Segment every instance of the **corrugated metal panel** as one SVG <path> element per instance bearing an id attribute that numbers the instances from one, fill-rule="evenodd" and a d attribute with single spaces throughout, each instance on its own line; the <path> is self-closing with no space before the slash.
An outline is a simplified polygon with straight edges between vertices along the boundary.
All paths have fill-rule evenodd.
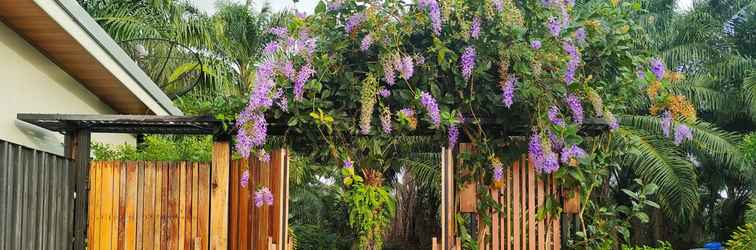
<path id="1" fill-rule="evenodd" d="M 73 212 L 73 191 L 71 187 L 72 161 L 63 157 L 0 140 L 0 226 L 0 250 L 33 249 L 68 249 L 71 241 L 67 234 L 71 227 L 72 223 L 70 219 Z"/>

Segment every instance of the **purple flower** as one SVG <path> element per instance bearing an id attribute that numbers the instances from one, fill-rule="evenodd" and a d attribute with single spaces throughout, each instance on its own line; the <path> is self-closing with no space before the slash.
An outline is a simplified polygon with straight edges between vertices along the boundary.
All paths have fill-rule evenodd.
<path id="1" fill-rule="evenodd" d="M 542 44 L 543 43 L 539 40 L 534 40 L 530 42 L 531 48 L 537 50 L 541 48 Z"/>
<path id="2" fill-rule="evenodd" d="M 495 181 L 502 181 L 503 179 L 503 169 L 500 163 L 499 166 L 494 166 L 493 171 L 493 176 Z"/>
<path id="3" fill-rule="evenodd" d="M 459 130 L 457 126 L 453 125 L 449 127 L 448 134 L 448 146 L 449 150 L 453 150 L 457 143 L 459 134 Z"/>
<path id="4" fill-rule="evenodd" d="M 395 80 L 396 78 L 393 64 L 388 60 L 387 60 L 383 62 L 384 78 L 384 79 L 389 86 L 392 86 L 396 84 Z"/>
<path id="5" fill-rule="evenodd" d="M 503 1 L 501 0 L 492 0 L 492 2 L 497 12 L 502 12 L 504 8 L 503 5 Z"/>
<path id="6" fill-rule="evenodd" d="M 435 99 L 428 93 L 424 91 L 422 91 L 420 95 L 420 99 L 421 103 L 425 108 L 428 113 L 430 119 L 434 126 L 436 127 L 440 126 L 440 122 L 441 122 L 439 110 L 438 105 Z"/>
<path id="7" fill-rule="evenodd" d="M 657 79 L 658 80 L 662 80 L 664 76 L 665 72 L 665 67 L 661 59 L 657 58 L 653 58 L 650 63 L 652 72 L 654 73 Z"/>
<path id="8" fill-rule="evenodd" d="M 581 124 L 583 123 L 584 115 L 581 101 L 580 100 L 576 95 L 572 94 L 568 94 L 566 98 L 566 103 L 570 109 L 572 113 L 574 123 Z"/>
<path id="9" fill-rule="evenodd" d="M 576 71 L 581 59 L 576 47 L 569 41 L 565 41 L 563 44 L 563 48 L 569 56 L 570 58 L 568 62 L 567 67 L 564 78 L 566 84 L 569 85 L 574 81 Z"/>
<path id="10" fill-rule="evenodd" d="M 586 156 L 587 156 L 587 154 L 583 149 L 578 146 L 574 144 L 570 147 L 566 147 L 562 150 L 561 159 L 562 163 L 567 164 L 569 164 L 570 160 L 574 158 L 582 158 Z"/>
<path id="11" fill-rule="evenodd" d="M 547 25 L 549 32 L 553 37 L 559 37 L 561 32 L 561 24 L 557 18 L 553 16 L 552 16 L 548 18 Z"/>
<path id="12" fill-rule="evenodd" d="M 277 100 L 276 103 L 284 112 L 288 112 L 288 99 L 285 94 L 284 95 L 283 89 L 279 88 L 273 97 L 274 100 Z"/>
<path id="13" fill-rule="evenodd" d="M 674 143 L 675 145 L 679 145 L 686 140 L 692 140 L 693 138 L 692 132 L 690 128 L 684 124 L 680 124 L 675 128 Z"/>
<path id="14" fill-rule="evenodd" d="M 638 78 L 641 79 L 645 79 L 645 71 L 642 70 L 638 70 L 637 73 Z"/>
<path id="15" fill-rule="evenodd" d="M 278 42 L 274 41 L 270 41 L 272 42 L 267 43 L 264 48 L 263 50 L 263 54 L 267 55 L 271 55 L 275 53 L 278 50 L 279 46 Z"/>
<path id="16" fill-rule="evenodd" d="M 541 140 L 540 136 L 536 133 L 533 133 L 533 134 L 530 139 L 528 146 L 528 150 L 529 158 L 537 169 L 540 168 L 543 158 L 543 149 Z"/>
<path id="17" fill-rule="evenodd" d="M 405 118 L 409 118 L 414 116 L 415 113 L 413 109 L 409 108 L 404 108 L 399 111 L 399 114 L 403 115 Z"/>
<path id="18" fill-rule="evenodd" d="M 270 154 L 265 151 L 264 149 L 260 149 L 257 156 L 259 161 L 264 162 L 269 162 L 270 160 Z"/>
<path id="19" fill-rule="evenodd" d="M 662 131 L 665 137 L 669 137 L 670 135 L 670 130 L 672 125 L 672 121 L 673 119 L 672 115 L 669 111 L 665 111 L 662 115 L 662 121 L 661 125 Z"/>
<path id="20" fill-rule="evenodd" d="M 269 188 L 265 187 L 261 187 L 258 191 L 255 192 L 255 206 L 257 207 L 261 207 L 266 204 L 270 206 L 271 205 L 273 205 L 274 198 Z"/>
<path id="21" fill-rule="evenodd" d="M 396 70 L 400 73 L 401 77 L 405 80 L 408 80 L 413 76 L 414 72 L 414 67 L 413 60 L 411 56 L 405 56 L 404 58 L 395 63 Z"/>
<path id="22" fill-rule="evenodd" d="M 343 168 L 352 168 L 353 166 L 353 162 L 349 159 L 348 159 L 344 161 L 343 164 Z"/>
<path id="23" fill-rule="evenodd" d="M 553 124 L 559 126 L 563 126 L 565 125 L 563 120 L 559 117 L 561 112 L 560 112 L 559 108 L 555 106 L 551 106 L 548 111 L 547 114 L 548 118 L 552 123 Z"/>
<path id="24" fill-rule="evenodd" d="M 371 34 L 368 34 L 362 39 L 360 47 L 360 50 L 364 52 L 368 51 L 373 42 L 373 39 Z"/>
<path id="25" fill-rule="evenodd" d="M 279 67 L 278 69 L 280 73 L 281 74 L 285 76 L 290 80 L 295 81 L 295 75 L 296 71 L 292 62 L 287 60 L 287 61 L 280 63 L 279 62 Z"/>
<path id="26" fill-rule="evenodd" d="M 391 95 L 391 91 L 385 88 L 381 88 L 378 92 L 378 94 L 382 97 L 387 97 Z"/>
<path id="27" fill-rule="evenodd" d="M 517 78 L 513 75 L 509 75 L 509 76 L 502 87 L 502 101 L 507 108 L 510 108 L 513 103 L 514 92 L 517 84 L 518 83 Z"/>
<path id="28" fill-rule="evenodd" d="M 296 80 L 294 84 L 294 91 L 293 91 L 295 96 L 294 99 L 298 101 L 300 101 L 303 99 L 304 87 L 305 84 L 309 79 L 315 72 L 311 67 L 310 63 L 303 65 L 298 73 Z"/>
<path id="29" fill-rule="evenodd" d="M 581 27 L 576 30 L 575 35 L 576 40 L 580 43 L 584 43 L 586 39 L 587 35 L 586 30 L 584 27 Z"/>
<path id="30" fill-rule="evenodd" d="M 240 183 L 241 187 L 245 188 L 248 186 L 249 182 L 250 174 L 248 169 L 242 173 L 242 175 L 240 179 Z"/>
<path id="31" fill-rule="evenodd" d="M 474 67 L 475 67 L 476 53 L 475 47 L 469 46 L 467 47 L 466 47 L 460 59 L 461 63 L 461 68 L 463 76 L 466 81 L 468 81 L 472 75 Z"/>
<path id="32" fill-rule="evenodd" d="M 470 31 L 470 36 L 474 39 L 478 39 L 480 34 L 481 28 L 481 19 L 477 16 L 475 16 L 471 24 Z"/>
<path id="33" fill-rule="evenodd" d="M 564 142 L 561 138 L 557 137 L 557 135 L 551 131 L 548 131 L 548 136 L 550 144 L 551 142 L 551 147 L 553 151 L 561 151 L 564 146 Z"/>
<path id="34" fill-rule="evenodd" d="M 341 8 L 343 4 L 343 0 L 332 0 L 334 1 L 329 1 L 327 4 L 327 9 L 330 11 L 335 11 L 341 9 Z"/>
<path id="35" fill-rule="evenodd" d="M 440 35 L 442 27 L 442 22 L 440 8 L 436 0 L 422 0 L 418 1 L 419 8 L 424 8 L 428 10 L 431 21 L 432 29 L 435 35 Z"/>
<path id="36" fill-rule="evenodd" d="M 542 164 L 540 169 L 535 169 L 539 171 L 537 172 L 548 174 L 552 173 L 558 170 L 560 166 L 559 167 L 559 162 L 557 158 L 557 154 L 549 151 L 544 156 Z"/>
<path id="37" fill-rule="evenodd" d="M 285 38 L 288 36 L 288 32 L 287 28 L 283 27 L 271 27 L 269 31 L 270 33 L 275 35 L 280 38 Z"/>
<path id="38" fill-rule="evenodd" d="M 363 22 L 367 19 L 367 17 L 364 13 L 360 12 L 356 13 L 349 17 L 346 24 L 345 25 L 345 32 L 350 33 Z"/>
<path id="39" fill-rule="evenodd" d="M 381 124 L 383 132 L 387 134 L 391 134 L 392 130 L 392 125 L 391 114 L 390 110 L 387 109 L 389 108 L 384 108 L 383 111 L 380 116 Z"/>
<path id="40" fill-rule="evenodd" d="M 608 111 L 606 111 L 607 120 L 609 124 L 610 131 L 614 131 L 620 127 L 618 119 L 610 112 Z"/>

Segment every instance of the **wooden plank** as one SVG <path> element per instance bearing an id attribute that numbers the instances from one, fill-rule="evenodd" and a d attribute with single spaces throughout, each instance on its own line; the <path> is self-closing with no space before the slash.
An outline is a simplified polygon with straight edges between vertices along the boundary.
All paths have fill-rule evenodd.
<path id="1" fill-rule="evenodd" d="M 281 217 L 284 212 L 282 207 L 282 203 L 284 198 L 282 195 L 282 184 L 284 159 L 281 150 L 273 150 L 271 153 L 271 159 L 269 163 L 271 172 L 271 189 L 274 199 L 274 203 L 272 207 L 270 207 L 271 211 L 271 232 L 269 235 L 273 236 L 273 243 L 277 245 L 283 245 L 281 240 L 282 238 L 282 228 L 281 223 L 282 219 Z"/>
<path id="2" fill-rule="evenodd" d="M 169 227 L 167 236 L 165 240 L 168 242 L 168 249 L 172 250 L 179 249 L 179 237 L 178 235 L 179 231 L 180 201 L 180 163 L 174 162 L 170 162 L 169 192 L 168 203 L 169 219 Z"/>
<path id="3" fill-rule="evenodd" d="M 101 195 L 99 184 L 100 180 L 101 180 L 100 169 L 101 162 L 98 162 L 90 167 L 90 183 L 91 189 L 93 193 L 90 197 L 90 213 L 89 215 L 90 223 L 88 227 L 89 235 L 89 247 L 95 250 L 100 249 L 99 244 L 99 218 L 98 220 L 99 213 L 98 208 L 100 208 L 99 204 Z"/>
<path id="4" fill-rule="evenodd" d="M 179 187 L 177 195 L 178 195 L 178 230 L 176 234 L 177 241 L 177 245 L 179 250 L 184 250 L 184 243 L 185 237 L 184 233 L 186 229 L 186 199 L 185 195 L 186 189 L 186 162 L 177 162 L 178 166 L 178 179 Z"/>
<path id="5" fill-rule="evenodd" d="M 108 197 L 105 191 L 108 190 L 112 190 L 111 184 L 108 180 L 113 176 L 107 172 L 109 172 L 109 162 L 103 162 L 99 169 L 99 187 L 96 194 L 92 194 L 99 196 L 100 201 L 97 208 L 95 209 L 97 214 L 96 218 L 98 226 L 98 244 L 96 245 L 96 249 L 106 249 L 110 248 L 108 238 L 109 240 L 110 233 L 107 229 L 109 224 L 107 220 L 107 213 L 108 207 L 112 201 Z"/>
<path id="6" fill-rule="evenodd" d="M 230 145 L 228 141 L 215 141 L 213 145 L 213 153 L 211 177 L 212 185 L 211 193 L 210 224 L 210 250 L 226 250 L 228 246 L 228 223 L 229 215 L 228 210 L 229 202 L 229 174 L 230 152 Z"/>
<path id="7" fill-rule="evenodd" d="M 545 229 L 545 219 L 543 220 L 539 220 L 537 224 L 538 224 L 538 249 L 545 250 L 546 248 L 546 237 L 545 239 L 546 234 Z M 540 176 L 537 181 L 537 196 L 538 204 L 539 208 L 542 207 L 545 201 L 544 198 L 544 182 L 543 180 Z"/>
<path id="8" fill-rule="evenodd" d="M 126 235 L 125 242 L 125 250 L 132 250 L 136 249 L 137 217 L 137 199 L 138 171 L 137 162 L 133 161 L 127 161 L 127 168 L 126 201 L 126 213 L 125 220 L 126 218 L 125 231 Z"/>
<path id="9" fill-rule="evenodd" d="M 257 233 L 258 236 L 256 240 L 263 244 L 270 234 L 270 206 L 264 205 L 257 209 L 259 212 L 259 221 L 256 221 L 260 227 Z M 255 164 L 257 164 L 259 171 L 259 175 L 260 179 L 259 185 L 262 187 L 270 187 L 270 183 L 271 173 L 270 164 L 262 162 L 257 159 L 254 159 Z M 265 245 L 261 245 L 256 248 L 261 249 Z"/>
<path id="10" fill-rule="evenodd" d="M 193 163 L 192 180 L 192 221 L 191 236 L 192 244 L 191 242 L 192 249 L 197 249 L 199 246 L 199 242 L 196 241 L 198 234 L 198 223 L 199 225 L 198 218 L 199 218 L 198 214 L 200 213 L 201 209 L 199 206 L 198 200 L 200 187 L 199 186 L 199 178 L 198 178 L 200 170 L 200 164 L 195 162 Z"/>
<path id="11" fill-rule="evenodd" d="M 557 215 L 552 221 L 553 232 L 554 236 L 553 235 L 554 248 L 555 250 L 559 250 L 561 247 L 560 223 L 560 217 Z M 553 175 L 551 175 L 551 184 L 552 192 L 554 197 L 560 197 L 558 193 L 555 181 Z"/>
<path id="12" fill-rule="evenodd" d="M 523 158 L 523 163 L 526 167 L 528 175 L 528 191 L 527 195 L 528 205 L 528 225 L 529 233 L 528 231 L 529 247 L 530 250 L 536 250 L 536 240 L 535 209 L 535 197 L 536 193 L 534 187 L 536 186 L 535 181 L 535 171 L 532 164 L 529 164 L 529 162 Z"/>
<path id="13" fill-rule="evenodd" d="M 211 167 L 207 164 L 202 163 L 200 167 L 199 180 L 200 194 L 199 192 L 198 200 L 199 204 L 203 204 L 201 213 L 198 214 L 198 236 L 201 240 L 200 245 L 202 249 L 209 249 L 210 207 L 206 205 L 210 203 L 210 175 Z"/>
<path id="14" fill-rule="evenodd" d="M 127 161 L 122 161 L 118 163 L 120 175 L 120 179 L 118 184 L 120 188 L 118 196 L 119 201 L 118 224 L 118 245 L 117 249 L 122 250 L 126 249 L 126 203 L 127 197 L 127 177 L 128 173 L 127 168 Z"/>
<path id="15" fill-rule="evenodd" d="M 137 201 L 136 224 L 136 249 L 143 250 L 144 220 L 144 189 L 145 161 L 137 161 Z"/>
<path id="16" fill-rule="evenodd" d="M 239 161 L 233 161 L 231 170 L 234 175 L 232 176 L 233 182 L 231 183 L 232 189 L 238 191 L 233 196 L 232 207 L 236 217 L 231 221 L 239 221 L 236 234 L 232 234 L 239 249 L 251 249 L 251 244 L 250 240 L 251 232 L 250 227 L 252 223 L 250 219 L 250 209 L 252 205 L 250 201 L 251 197 L 251 191 L 250 193 L 251 186 L 247 186 L 246 188 L 240 186 L 240 177 L 247 165 L 247 160 L 243 159 Z"/>
<path id="17" fill-rule="evenodd" d="M 520 196 L 521 192 L 520 185 L 520 165 L 518 160 L 513 166 L 513 203 L 513 236 L 514 234 L 513 243 L 513 250 L 520 250 L 520 240 L 521 236 L 520 227 L 520 218 L 521 214 L 520 205 Z"/>
<path id="18" fill-rule="evenodd" d="M 440 250 L 439 247 L 438 242 L 436 237 L 433 237 L 432 240 L 432 250 Z"/>
<path id="19" fill-rule="evenodd" d="M 229 189 L 230 209 L 229 213 L 230 221 L 239 221 L 239 216 L 240 210 L 239 206 L 240 200 L 240 194 L 239 196 L 240 186 L 238 185 L 241 173 L 239 166 L 235 165 L 239 163 L 237 161 L 232 161 L 229 171 L 230 178 L 229 176 L 230 185 Z M 239 249 L 240 240 L 239 229 L 242 223 L 231 223 L 229 226 L 229 249 Z"/>
<path id="20" fill-rule="evenodd" d="M 155 201 L 154 222 L 155 220 L 153 237 L 154 237 L 153 249 L 157 250 L 161 250 L 162 242 L 162 226 L 164 213 L 163 208 L 163 197 L 165 193 L 164 190 L 164 185 L 163 181 L 165 172 L 164 163 L 161 161 L 157 161 L 155 164 L 155 193 L 154 197 Z"/>
<path id="21" fill-rule="evenodd" d="M 186 188 L 183 193 L 185 206 L 185 210 L 184 218 L 185 224 L 184 229 L 182 233 L 184 236 L 184 242 L 183 240 L 184 249 L 188 250 L 192 249 L 191 245 L 192 239 L 192 214 L 193 210 L 192 203 L 192 192 L 193 188 L 192 184 L 192 177 L 193 165 L 191 162 L 187 162 L 185 168 L 185 175 L 183 178 L 186 184 L 185 183 Z"/>
<path id="22" fill-rule="evenodd" d="M 492 240 L 491 245 L 494 250 L 500 250 L 500 246 L 499 241 L 501 237 L 500 230 L 499 219 L 501 214 L 493 209 L 491 216 L 492 224 L 491 230 Z M 491 188 L 490 192 L 492 197 L 497 203 L 502 204 L 499 193 L 499 189 L 495 188 Z"/>
<path id="23" fill-rule="evenodd" d="M 125 187 L 121 185 L 122 174 L 126 172 L 122 171 L 123 168 L 122 161 L 116 161 L 109 163 L 112 168 L 113 176 L 109 181 L 112 183 L 113 189 L 108 198 L 113 201 L 113 205 L 111 209 L 111 222 L 110 226 L 111 228 L 110 239 L 111 243 L 110 245 L 110 249 L 117 249 L 119 241 L 119 225 L 121 224 L 120 209 L 124 201 L 120 199 L 120 195 L 122 191 Z"/>
<path id="24" fill-rule="evenodd" d="M 154 249 L 154 245 L 155 239 L 154 234 L 155 222 L 154 218 L 155 204 L 155 161 L 148 161 L 144 163 L 144 193 L 143 218 L 142 249 L 146 250 L 150 250 Z"/>

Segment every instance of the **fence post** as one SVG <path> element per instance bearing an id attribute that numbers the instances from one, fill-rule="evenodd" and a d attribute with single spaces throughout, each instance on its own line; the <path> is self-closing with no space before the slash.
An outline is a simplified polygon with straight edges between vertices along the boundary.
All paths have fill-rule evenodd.
<path id="1" fill-rule="evenodd" d="M 231 158 L 230 155 L 230 144 L 228 139 L 215 139 L 213 146 L 213 151 L 211 171 L 211 189 L 210 224 L 210 250 L 224 250 L 228 249 L 229 210 L 229 180 L 230 176 L 229 167 Z"/>
<path id="2" fill-rule="evenodd" d="M 65 136 L 64 145 L 64 152 L 65 156 L 72 159 L 74 163 L 71 170 L 72 175 L 70 180 L 72 191 L 74 194 L 74 211 L 68 211 L 73 213 L 72 220 L 69 221 L 68 237 L 72 244 L 71 248 L 75 250 L 82 250 L 86 249 L 86 240 L 88 221 L 88 202 L 89 176 L 91 132 L 86 129 L 77 129 L 79 130 L 68 131 Z"/>

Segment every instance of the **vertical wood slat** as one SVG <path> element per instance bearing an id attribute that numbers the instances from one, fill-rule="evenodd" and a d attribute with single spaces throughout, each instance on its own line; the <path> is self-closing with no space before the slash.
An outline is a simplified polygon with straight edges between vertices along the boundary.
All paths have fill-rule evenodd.
<path id="1" fill-rule="evenodd" d="M 494 211 L 491 216 L 492 222 L 491 230 L 492 240 L 492 250 L 500 250 L 500 246 L 499 242 L 500 236 L 500 230 L 499 219 L 501 215 L 498 211 Z M 491 191 L 491 195 L 496 203 L 501 203 L 500 195 L 499 194 L 500 188 L 493 188 Z"/>
<path id="2" fill-rule="evenodd" d="M 132 250 L 136 249 L 136 241 L 137 225 L 136 221 L 137 217 L 137 194 L 138 174 L 137 163 L 134 161 L 128 161 L 126 165 L 127 170 L 126 187 L 126 213 L 125 220 L 126 220 L 125 227 L 125 250 Z"/>
<path id="3" fill-rule="evenodd" d="M 234 181 L 231 186 L 235 186 L 234 190 L 238 192 L 234 196 L 234 198 L 237 202 L 232 204 L 232 209 L 234 205 L 239 206 L 234 209 L 237 217 L 232 216 L 232 218 L 239 218 L 235 221 L 240 221 L 238 230 L 238 234 L 236 234 L 238 245 L 239 243 L 239 249 L 251 249 L 251 244 L 249 236 L 251 235 L 251 220 L 249 219 L 252 205 L 250 189 L 255 188 L 251 186 L 243 187 L 240 186 L 239 181 Z M 239 180 L 244 170 L 249 166 L 248 162 L 246 159 L 234 162 L 235 173 L 234 180 Z"/>
<path id="4" fill-rule="evenodd" d="M 119 170 L 119 180 L 117 180 L 118 185 L 120 186 L 118 196 L 119 201 L 118 212 L 118 233 L 117 250 L 124 250 L 126 247 L 126 216 L 127 182 L 127 162 L 123 161 L 117 163 Z"/>
<path id="5" fill-rule="evenodd" d="M 155 240 L 154 235 L 155 229 L 154 231 L 155 222 L 154 218 L 155 206 L 155 187 L 156 183 L 155 176 L 155 162 L 152 161 L 144 162 L 144 176 L 143 209 L 142 244 L 142 249 L 147 250 L 153 250 Z"/>
<path id="6" fill-rule="evenodd" d="M 184 243 L 185 237 L 184 233 L 186 228 L 186 199 L 185 194 L 187 186 L 186 185 L 186 162 L 180 162 L 177 169 L 178 175 L 178 180 L 177 180 L 179 188 L 177 189 L 178 209 L 178 214 L 177 218 L 178 224 L 178 229 L 175 234 L 176 236 L 176 244 L 179 250 L 184 250 Z"/>
<path id="7" fill-rule="evenodd" d="M 209 222 L 211 223 L 209 236 L 211 237 L 210 246 L 210 250 L 224 250 L 228 248 L 229 201 L 229 174 L 230 152 L 230 145 L 229 141 L 215 141 L 213 145 L 213 154 L 211 178 L 212 183 L 210 209 L 210 218 Z"/>
<path id="8" fill-rule="evenodd" d="M 230 183 L 229 191 L 230 207 L 229 214 L 230 218 L 238 218 L 239 216 L 240 209 L 238 205 L 240 197 L 238 194 L 240 188 L 237 184 L 242 171 L 243 171 L 239 165 L 237 160 L 230 165 Z M 239 249 L 239 244 L 241 240 L 239 236 L 239 231 L 240 223 L 231 223 L 229 226 L 229 249 Z"/>
<path id="9" fill-rule="evenodd" d="M 539 249 L 544 250 L 546 249 L 546 240 L 545 235 L 546 237 L 545 226 L 545 220 L 540 220 L 537 222 L 538 226 L 538 238 L 539 242 L 538 247 Z M 544 183 L 543 179 L 539 177 L 537 181 L 537 189 L 536 187 L 537 192 L 538 206 L 542 207 L 544 203 L 544 191 L 545 193 L 544 187 Z"/>
<path id="10" fill-rule="evenodd" d="M 154 163 L 156 164 L 155 168 L 156 170 L 155 183 L 155 209 L 154 238 L 154 242 L 153 249 L 157 250 L 161 250 L 163 240 L 162 239 L 162 227 L 164 211 L 164 206 L 162 197 L 165 195 L 163 180 L 165 175 L 164 162 L 159 161 Z"/>
<path id="11" fill-rule="evenodd" d="M 530 164 L 530 162 L 523 159 L 522 163 L 526 167 L 528 175 L 527 180 L 528 178 L 528 191 L 527 195 L 528 205 L 528 228 L 529 250 L 536 250 L 536 240 L 535 209 L 535 197 L 536 193 L 534 187 L 536 186 L 535 181 L 535 175 L 536 173 L 533 167 L 533 164 Z"/>

